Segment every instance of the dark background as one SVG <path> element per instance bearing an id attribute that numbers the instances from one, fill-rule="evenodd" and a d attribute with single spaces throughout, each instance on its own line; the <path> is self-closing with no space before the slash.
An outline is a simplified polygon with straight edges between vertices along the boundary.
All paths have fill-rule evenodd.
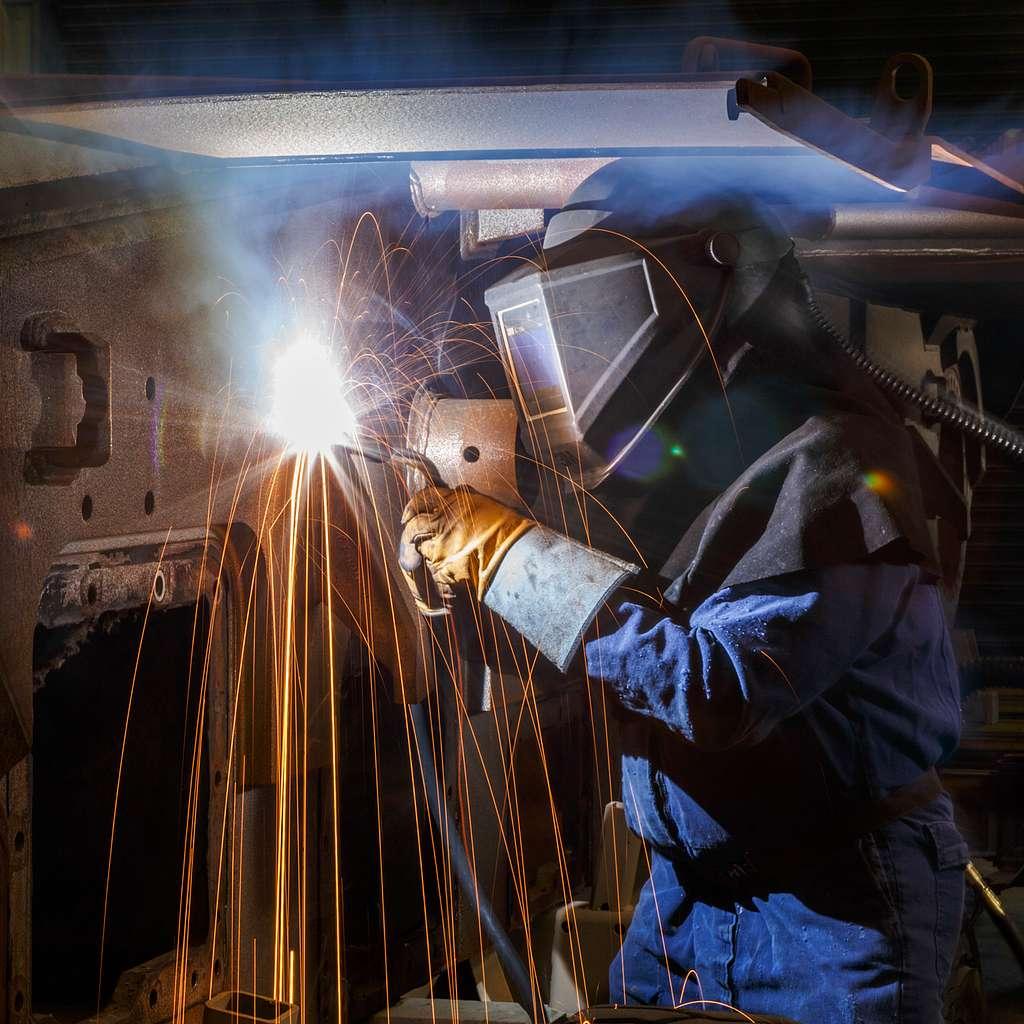
<path id="1" fill-rule="evenodd" d="M 677 72 L 685 43 L 697 35 L 727 35 L 799 49 L 812 60 L 818 92 L 856 114 L 867 114 L 873 85 L 888 55 L 907 49 L 921 52 L 933 63 L 937 80 L 933 130 L 980 150 L 1024 120 L 1024 100 L 1020 83 L 1024 51 L 1024 4 L 1017 0 L 901 4 L 892 0 L 797 2 L 782 0 L 694 0 L 690 2 L 497 2 L 493 0 L 460 3 L 349 0 L 0 0 L 9 27 L 6 70 L 97 75 L 197 75 L 375 84 L 521 78 L 669 75 Z"/>

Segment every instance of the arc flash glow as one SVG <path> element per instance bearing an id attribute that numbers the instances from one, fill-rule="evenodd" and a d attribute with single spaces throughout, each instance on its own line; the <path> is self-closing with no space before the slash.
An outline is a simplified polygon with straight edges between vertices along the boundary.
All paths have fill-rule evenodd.
<path id="1" fill-rule="evenodd" d="M 355 435 L 357 424 L 348 397 L 350 388 L 330 347 L 305 338 L 291 343 L 280 352 L 273 365 L 271 382 L 272 400 L 268 424 L 271 431 L 285 440 L 291 449 L 311 454 L 325 452 L 335 445 L 350 441 Z"/>

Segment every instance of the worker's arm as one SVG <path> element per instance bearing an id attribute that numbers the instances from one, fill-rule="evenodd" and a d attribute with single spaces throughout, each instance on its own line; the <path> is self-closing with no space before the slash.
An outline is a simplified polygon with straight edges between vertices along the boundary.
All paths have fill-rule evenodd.
<path id="1" fill-rule="evenodd" d="M 693 743 L 711 750 L 761 739 L 781 720 L 797 712 L 844 675 L 857 658 L 891 629 L 919 575 L 917 567 L 876 562 L 840 565 L 724 589 L 708 598 L 688 616 L 640 597 L 630 582 L 635 568 L 540 527 L 522 536 L 508 551 L 484 594 L 484 603 L 508 621 L 564 671 L 586 635 L 585 651 L 587 675 L 609 685 L 628 709 L 657 720 Z M 936 618 L 943 614 L 936 600 Z"/>
<path id="2" fill-rule="evenodd" d="M 915 567 L 874 562 L 808 571 L 721 590 L 688 615 L 639 598 L 630 582 L 638 568 L 531 522 L 479 494 L 462 490 L 418 495 L 407 516 L 403 547 L 423 555 L 439 583 L 467 582 L 487 607 L 496 612 L 564 672 L 586 637 L 587 673 L 609 685 L 629 709 L 656 719 L 697 745 L 716 749 L 762 738 L 777 724 L 833 685 L 864 651 L 890 630 L 919 574 Z"/>
<path id="3" fill-rule="evenodd" d="M 586 643 L 587 673 L 609 685 L 628 709 L 657 720 L 691 742 L 708 749 L 720 749 L 744 742 L 757 742 L 778 724 L 834 685 L 871 646 L 880 642 L 898 619 L 909 591 L 917 584 L 918 570 L 913 566 L 867 563 L 829 567 L 725 589 L 706 600 L 684 621 L 624 597 L 612 603 L 616 616 L 601 616 L 605 631 Z M 936 600 L 936 618 L 943 614 Z"/>

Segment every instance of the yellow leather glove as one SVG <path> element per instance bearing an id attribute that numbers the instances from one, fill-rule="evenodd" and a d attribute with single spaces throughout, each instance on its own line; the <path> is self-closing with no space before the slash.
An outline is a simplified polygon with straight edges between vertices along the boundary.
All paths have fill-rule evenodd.
<path id="1" fill-rule="evenodd" d="M 464 485 L 453 490 L 431 486 L 417 493 L 407 505 L 402 516 L 403 529 L 399 546 L 399 563 L 421 611 L 432 611 L 417 576 L 421 576 L 424 563 L 445 603 L 452 601 L 456 584 L 468 584 L 478 600 L 482 599 L 503 557 L 515 541 L 535 525 L 533 521 L 504 505 Z"/>

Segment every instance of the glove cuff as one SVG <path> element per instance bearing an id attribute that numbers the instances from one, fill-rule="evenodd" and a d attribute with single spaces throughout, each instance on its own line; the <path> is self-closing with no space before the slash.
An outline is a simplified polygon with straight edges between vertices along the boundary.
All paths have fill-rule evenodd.
<path id="1" fill-rule="evenodd" d="M 516 540 L 506 552 L 483 595 L 483 603 L 520 633 L 562 672 L 566 670 L 579 649 L 584 633 L 611 594 L 628 578 L 639 572 L 639 567 L 572 540 L 542 526 L 534 526 Z"/>

